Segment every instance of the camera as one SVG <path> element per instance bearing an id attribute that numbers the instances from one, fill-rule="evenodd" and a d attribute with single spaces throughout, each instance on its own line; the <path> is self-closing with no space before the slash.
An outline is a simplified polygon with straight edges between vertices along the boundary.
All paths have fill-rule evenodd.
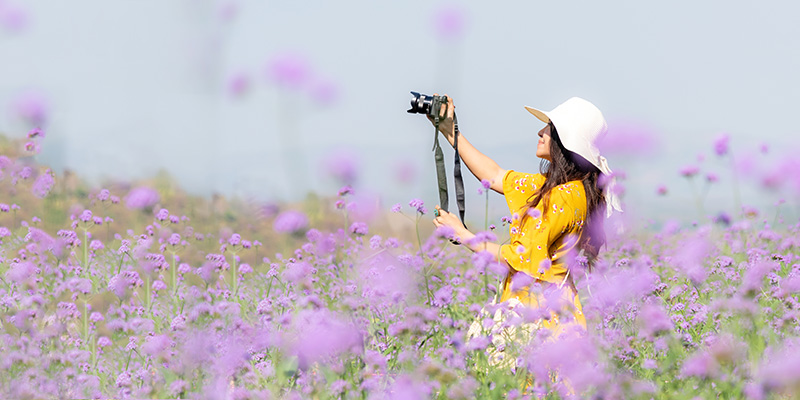
<path id="1" fill-rule="evenodd" d="M 410 102 L 411 108 L 406 112 L 411 113 L 427 114 L 435 117 L 439 115 L 442 105 L 446 105 L 448 101 L 447 96 L 433 96 L 417 93 L 419 92 L 410 91 L 413 97 Z"/>

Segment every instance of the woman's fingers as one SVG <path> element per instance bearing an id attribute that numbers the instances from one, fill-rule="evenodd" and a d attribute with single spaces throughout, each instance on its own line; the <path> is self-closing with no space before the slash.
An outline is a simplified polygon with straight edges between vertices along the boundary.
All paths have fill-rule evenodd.
<path id="1" fill-rule="evenodd" d="M 452 98 L 448 96 L 448 117 L 452 119 L 454 116 L 454 103 Z"/>

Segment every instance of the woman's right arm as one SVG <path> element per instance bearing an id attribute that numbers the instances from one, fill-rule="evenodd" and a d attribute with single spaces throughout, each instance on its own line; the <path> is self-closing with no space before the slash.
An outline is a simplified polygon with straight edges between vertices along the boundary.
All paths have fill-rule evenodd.
<path id="1" fill-rule="evenodd" d="M 458 148 L 459 154 L 464 163 L 472 173 L 478 180 L 487 180 L 491 184 L 490 188 L 498 193 L 503 194 L 503 184 L 502 180 L 506 172 L 493 160 L 479 151 L 464 137 L 463 133 L 459 129 Z M 454 129 L 453 125 L 454 105 L 453 99 L 448 96 L 449 100 L 447 110 L 441 109 L 439 129 L 452 146 L 454 143 Z M 428 119 L 433 123 L 433 118 L 428 115 Z"/>

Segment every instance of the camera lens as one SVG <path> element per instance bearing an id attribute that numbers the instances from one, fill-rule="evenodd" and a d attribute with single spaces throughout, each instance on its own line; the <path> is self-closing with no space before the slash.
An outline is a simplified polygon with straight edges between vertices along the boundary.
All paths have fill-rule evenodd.
<path id="1" fill-rule="evenodd" d="M 410 102 L 411 108 L 406 112 L 411 113 L 429 114 L 430 112 L 433 99 L 433 96 L 430 96 L 411 91 L 413 97 Z"/>

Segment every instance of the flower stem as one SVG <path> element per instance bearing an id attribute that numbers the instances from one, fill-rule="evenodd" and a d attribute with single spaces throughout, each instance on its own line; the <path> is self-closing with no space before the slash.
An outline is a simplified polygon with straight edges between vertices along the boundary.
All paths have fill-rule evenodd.
<path id="1" fill-rule="evenodd" d="M 486 190 L 485 207 L 485 226 L 484 231 L 488 231 L 488 194 L 489 196 L 488 190 Z"/>
<path id="2" fill-rule="evenodd" d="M 149 311 L 150 307 L 150 302 L 151 280 L 149 274 L 146 274 L 145 280 L 146 284 L 145 291 L 145 309 Z"/>
<path id="3" fill-rule="evenodd" d="M 88 230 L 84 228 L 83 231 L 84 231 L 83 252 L 83 271 L 88 274 Z"/>
<path id="4" fill-rule="evenodd" d="M 233 265 L 232 263 L 231 273 L 233 293 L 234 296 L 236 296 L 238 289 L 237 269 L 236 262 L 236 254 L 234 253 L 232 257 Z"/>
<path id="5" fill-rule="evenodd" d="M 171 271 L 174 294 L 177 294 L 178 286 L 177 278 L 176 263 L 176 256 L 174 252 L 172 254 L 172 266 Z"/>

